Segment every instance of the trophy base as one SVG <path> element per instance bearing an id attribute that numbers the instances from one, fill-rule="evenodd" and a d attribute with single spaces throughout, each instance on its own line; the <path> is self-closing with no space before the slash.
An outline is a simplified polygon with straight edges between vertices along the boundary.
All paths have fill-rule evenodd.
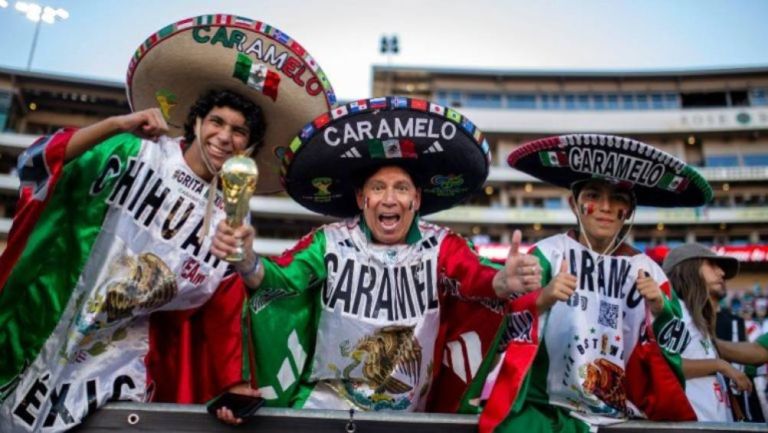
<path id="1" fill-rule="evenodd" d="M 238 250 L 225 256 L 224 260 L 230 263 L 235 263 L 243 261 L 245 258 L 245 254 L 242 248 L 238 248 Z"/>

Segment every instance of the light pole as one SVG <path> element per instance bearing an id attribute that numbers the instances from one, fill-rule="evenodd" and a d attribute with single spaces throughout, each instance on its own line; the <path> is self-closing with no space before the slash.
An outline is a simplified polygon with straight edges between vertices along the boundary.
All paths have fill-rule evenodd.
<path id="1" fill-rule="evenodd" d="M 387 83 L 387 91 L 384 93 L 391 95 L 393 90 L 393 73 L 391 70 L 391 56 L 399 53 L 399 43 L 397 35 L 386 36 L 388 35 L 382 35 L 380 42 L 380 54 L 386 54 L 387 58 L 387 66 L 388 70 Z"/>
<path id="2" fill-rule="evenodd" d="M 69 16 L 69 12 L 62 8 L 57 9 L 47 6 L 42 6 L 35 3 L 18 1 L 14 4 L 16 10 L 25 14 L 26 18 L 36 23 L 35 31 L 27 64 L 27 71 L 30 70 L 33 58 L 41 25 L 44 22 L 49 24 L 53 24 L 57 18 L 65 21 Z"/>

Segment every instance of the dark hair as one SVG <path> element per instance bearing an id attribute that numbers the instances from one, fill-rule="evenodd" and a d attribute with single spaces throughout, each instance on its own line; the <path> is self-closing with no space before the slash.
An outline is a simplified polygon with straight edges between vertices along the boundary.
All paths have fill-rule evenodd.
<path id="1" fill-rule="evenodd" d="M 198 98 L 189 111 L 184 127 L 184 138 L 187 143 L 192 143 L 195 138 L 195 124 L 198 117 L 202 119 L 209 114 L 214 107 L 225 107 L 230 108 L 239 112 L 244 116 L 246 124 L 250 132 L 248 147 L 255 145 L 254 155 L 261 145 L 266 129 L 266 125 L 262 109 L 261 107 L 252 101 L 236 93 L 226 90 L 212 90 Z"/>
<path id="2" fill-rule="evenodd" d="M 670 284 L 677 294 L 684 302 L 691 316 L 693 323 L 699 331 L 706 336 L 713 338 L 715 337 L 715 329 L 716 313 L 709 296 L 707 285 L 700 271 L 705 259 L 693 258 L 682 262 L 674 266 L 667 274 Z"/>
<path id="3" fill-rule="evenodd" d="M 422 176 L 416 168 L 416 164 L 406 160 L 384 160 L 381 162 L 372 162 L 371 164 L 353 171 L 351 177 L 351 184 L 354 188 L 356 190 L 362 189 L 366 181 L 381 169 L 385 167 L 392 166 L 398 167 L 402 169 L 410 176 L 411 180 L 416 188 L 422 188 L 426 179 Z"/>
<path id="4" fill-rule="evenodd" d="M 584 179 L 573 182 L 570 186 L 570 190 L 574 200 L 575 208 L 571 210 L 576 213 L 580 212 L 578 205 L 578 198 L 585 186 L 594 183 L 601 183 L 613 185 L 610 181 L 599 178 L 593 178 L 589 179 Z M 629 194 L 631 202 L 630 205 L 629 215 L 627 219 L 636 211 L 637 205 L 636 195 L 633 189 L 620 189 Z M 628 232 L 630 228 L 624 225 L 619 231 L 618 239 L 622 238 Z M 580 221 L 577 215 L 577 226 L 580 225 Z"/>
<path id="5" fill-rule="evenodd" d="M 570 186 L 571 191 L 574 197 L 574 199 L 578 199 L 579 195 L 585 186 L 594 183 L 599 183 L 611 185 L 615 185 L 615 184 L 607 180 L 599 178 L 593 178 L 587 179 L 580 180 L 573 182 Z M 636 205 L 636 197 L 634 189 L 629 189 L 621 188 L 618 190 L 628 193 L 630 197 L 631 201 L 631 211 L 634 212 Z"/>

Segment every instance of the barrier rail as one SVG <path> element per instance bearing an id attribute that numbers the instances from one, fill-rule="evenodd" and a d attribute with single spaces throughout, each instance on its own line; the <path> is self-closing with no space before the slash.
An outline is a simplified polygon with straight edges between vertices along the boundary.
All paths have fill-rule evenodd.
<path id="1" fill-rule="evenodd" d="M 157 432 L 244 432 L 276 433 L 287 432 L 334 433 L 371 433 L 394 432 L 425 433 L 471 433 L 476 431 L 478 416 L 447 414 L 372 412 L 354 412 L 351 425 L 349 412 L 343 411 L 261 408 L 257 415 L 236 429 L 221 423 L 206 413 L 203 406 L 195 405 L 112 403 L 88 417 L 85 423 L 74 431 L 80 433 L 119 432 L 123 433 L 140 432 L 146 433 Z M 657 423 L 642 421 L 630 421 L 598 429 L 599 432 L 634 433 L 646 433 L 765 432 L 768 428 L 765 424 L 731 423 Z"/>

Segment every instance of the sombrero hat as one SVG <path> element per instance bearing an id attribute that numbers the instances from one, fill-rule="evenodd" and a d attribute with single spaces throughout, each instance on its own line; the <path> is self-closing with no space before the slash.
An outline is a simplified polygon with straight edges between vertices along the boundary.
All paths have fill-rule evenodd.
<path id="1" fill-rule="evenodd" d="M 627 138 L 607 135 L 575 134 L 545 138 L 523 144 L 508 156 L 508 164 L 512 167 L 549 183 L 569 189 L 575 182 L 591 179 L 604 179 L 627 186 L 634 191 L 638 205 L 665 207 L 690 207 L 701 206 L 711 201 L 713 194 L 711 187 L 698 171 L 678 158 L 642 142 Z"/>
<path id="2" fill-rule="evenodd" d="M 152 107 L 159 107 L 171 127 L 171 135 L 182 135 L 184 122 L 192 105 L 201 95 L 210 90 L 230 90 L 252 100 L 262 107 L 267 125 L 263 146 L 254 157 L 261 171 L 256 193 L 276 192 L 281 189 L 279 172 L 282 155 L 294 134 L 308 121 L 335 106 L 335 95 L 327 78 L 315 61 L 300 44 L 281 31 L 265 23 L 237 16 L 219 14 L 201 16 L 180 21 L 163 28 L 140 45 L 130 63 L 127 74 L 127 95 L 131 107 L 134 111 Z"/>
<path id="3" fill-rule="evenodd" d="M 319 116 L 303 128 L 299 136 L 295 137 L 283 158 L 285 188 L 289 195 L 301 205 L 315 212 L 338 217 L 349 217 L 359 213 L 355 198 L 355 188 L 360 186 L 361 177 L 382 166 L 397 165 L 406 168 L 422 191 L 420 214 L 428 214 L 449 208 L 466 199 L 483 185 L 488 175 L 490 156 L 488 144 L 483 135 L 470 120 L 456 111 L 424 100 L 399 97 L 382 97 L 352 102 Z"/>

